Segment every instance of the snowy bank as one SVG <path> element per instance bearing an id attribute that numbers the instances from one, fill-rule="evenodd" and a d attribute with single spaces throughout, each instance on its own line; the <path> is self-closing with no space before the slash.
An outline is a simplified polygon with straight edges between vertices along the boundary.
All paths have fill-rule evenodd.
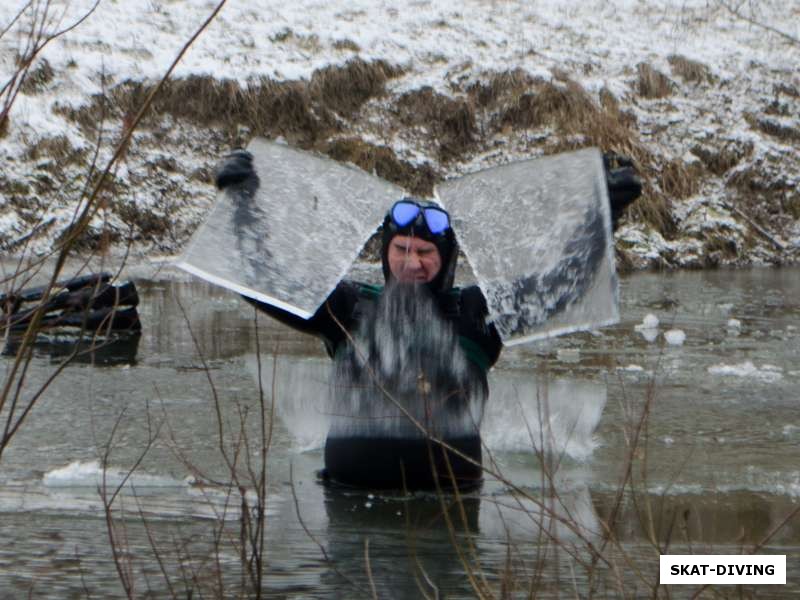
<path id="1" fill-rule="evenodd" d="M 800 77 L 799 6 L 771 0 L 752 2 L 738 15 L 717 1 L 561 1 L 549 3 L 469 1 L 456 8 L 444 1 L 327 3 L 303 0 L 289 4 L 257 0 L 227 4 L 187 53 L 113 169 L 100 209 L 81 241 L 87 248 L 132 242 L 137 252 L 177 252 L 207 211 L 214 197 L 210 174 L 218 156 L 258 135 L 286 138 L 292 144 L 355 163 L 422 195 L 438 180 L 491 165 L 587 145 L 633 156 L 645 180 L 645 194 L 618 233 L 618 249 L 625 266 L 687 267 L 796 261 L 800 242 Z M 214 2 L 172 3 L 103 0 L 78 26 L 50 42 L 31 64 L 23 81 L 17 77 L 30 29 L 30 11 L 13 20 L 26 1 L 13 0 L 0 18 L 0 42 L 0 81 L 10 83 L 2 100 L 13 103 L 0 133 L 0 244 L 10 253 L 47 252 L 70 223 L 95 163 L 103 167 L 149 92 L 190 37 L 213 10 Z M 66 28 L 90 12 L 91 0 L 53 1 L 46 32 Z"/>

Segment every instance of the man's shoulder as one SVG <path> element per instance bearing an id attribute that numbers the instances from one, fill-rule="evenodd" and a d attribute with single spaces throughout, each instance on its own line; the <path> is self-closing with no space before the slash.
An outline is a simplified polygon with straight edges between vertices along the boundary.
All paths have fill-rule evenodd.
<path id="1" fill-rule="evenodd" d="M 342 280 L 337 286 L 336 293 L 355 298 L 378 299 L 384 291 L 384 286 L 351 280 Z"/>
<path id="2" fill-rule="evenodd" d="M 478 285 L 472 285 L 464 287 L 456 287 L 451 289 L 450 293 L 457 295 L 463 305 L 472 306 L 486 306 L 485 296 Z"/>

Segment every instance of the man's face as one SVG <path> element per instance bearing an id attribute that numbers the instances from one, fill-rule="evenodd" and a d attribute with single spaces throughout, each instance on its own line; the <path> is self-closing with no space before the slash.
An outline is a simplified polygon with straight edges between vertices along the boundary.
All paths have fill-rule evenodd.
<path id="1" fill-rule="evenodd" d="M 441 257 L 434 243 L 411 236 L 395 235 L 389 243 L 388 256 L 388 262 L 391 273 L 396 280 L 402 283 L 428 283 L 435 278 L 441 267 Z"/>

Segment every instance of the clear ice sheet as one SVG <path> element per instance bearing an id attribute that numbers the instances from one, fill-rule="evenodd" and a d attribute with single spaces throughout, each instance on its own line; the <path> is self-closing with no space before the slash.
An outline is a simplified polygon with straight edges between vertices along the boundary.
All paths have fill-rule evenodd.
<path id="1" fill-rule="evenodd" d="M 406 195 L 402 189 L 362 170 L 280 144 L 257 138 L 247 148 L 254 156 L 254 166 L 261 182 L 253 194 L 238 185 L 220 194 L 208 218 L 192 238 L 178 266 L 211 282 L 307 318 L 313 314 L 343 277 L 372 233 L 376 230 L 392 203 Z"/>
<path id="2" fill-rule="evenodd" d="M 615 269 L 608 197 L 601 154 L 593 148 L 490 168 L 447 182 L 437 187 L 438 198 L 451 213 L 456 234 L 487 299 L 490 315 L 506 346 L 618 322 L 618 285 Z"/>

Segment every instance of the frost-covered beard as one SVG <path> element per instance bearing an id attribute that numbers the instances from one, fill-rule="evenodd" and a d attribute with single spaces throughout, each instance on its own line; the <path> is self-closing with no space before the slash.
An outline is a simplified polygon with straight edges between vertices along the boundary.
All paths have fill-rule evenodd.
<path id="1" fill-rule="evenodd" d="M 482 417 L 486 394 L 482 380 L 475 367 L 468 362 L 460 346 L 453 325 L 442 317 L 430 292 L 422 285 L 390 283 L 376 304 L 366 303 L 354 341 L 336 361 L 333 374 L 331 406 L 333 416 L 330 435 L 335 436 L 420 438 L 425 436 L 409 417 L 437 437 L 457 437 L 477 434 Z"/>

